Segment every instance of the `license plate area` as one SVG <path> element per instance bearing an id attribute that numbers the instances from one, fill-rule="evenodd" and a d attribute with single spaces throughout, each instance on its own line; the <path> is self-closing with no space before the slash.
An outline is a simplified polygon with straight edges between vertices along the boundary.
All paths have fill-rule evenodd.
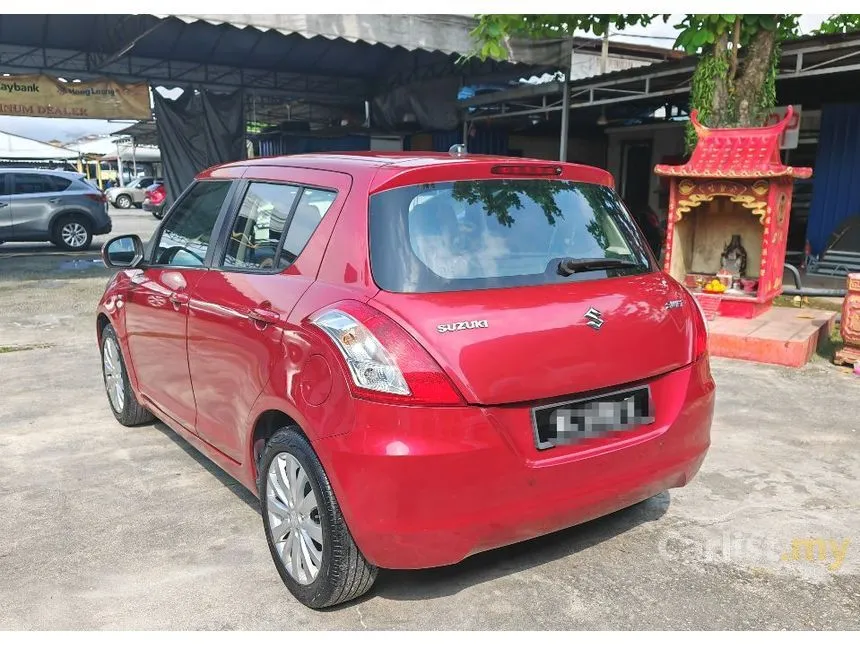
<path id="1" fill-rule="evenodd" d="M 577 444 L 590 439 L 606 438 L 614 433 L 623 433 L 654 422 L 654 418 L 652 397 L 649 386 L 641 387 L 532 408 L 532 421 L 536 446 L 540 450 L 545 450 L 556 446 Z"/>

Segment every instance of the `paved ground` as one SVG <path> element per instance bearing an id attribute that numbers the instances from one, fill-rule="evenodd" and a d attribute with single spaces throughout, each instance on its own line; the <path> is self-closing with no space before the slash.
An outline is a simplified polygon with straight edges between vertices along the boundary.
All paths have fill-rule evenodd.
<path id="1" fill-rule="evenodd" d="M 108 272 L 52 253 L 48 245 L 5 245 L 0 251 L 0 348 L 0 421 L 0 629 L 524 629 L 623 629 L 860 628 L 860 381 L 820 361 L 799 371 L 714 360 L 719 390 L 712 450 L 698 478 L 690 485 L 604 519 L 535 541 L 477 556 L 457 566 L 422 572 L 383 572 L 370 595 L 350 605 L 326 612 L 309 611 L 292 599 L 271 564 L 254 498 L 159 423 L 130 430 L 115 424 L 103 395 L 92 312 Z M 115 215 L 118 229 L 149 233 L 156 220 L 133 211 Z M 811 542 L 808 562 L 805 538 L 822 539 L 823 552 Z"/>

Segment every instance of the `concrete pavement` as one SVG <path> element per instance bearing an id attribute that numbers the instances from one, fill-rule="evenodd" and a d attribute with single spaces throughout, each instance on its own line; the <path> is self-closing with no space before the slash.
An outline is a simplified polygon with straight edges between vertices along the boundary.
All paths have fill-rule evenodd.
<path id="1" fill-rule="evenodd" d="M 689 485 L 609 517 L 547 537 L 470 558 L 460 565 L 420 572 L 382 572 L 369 595 L 349 605 L 324 612 L 308 611 L 288 594 L 270 561 L 255 498 L 160 423 L 127 430 L 113 420 L 103 391 L 92 314 L 109 272 L 96 266 L 60 268 L 68 257 L 48 255 L 52 247 L 25 250 L 27 257 L 10 257 L 13 244 L 0 249 L 0 418 L 0 629 L 858 629 L 860 618 L 860 380 L 819 361 L 797 371 L 715 359 L 713 368 L 719 387 L 712 449 L 698 477 Z M 147 235 L 157 222 L 139 211 L 122 211 L 114 222 Z"/>

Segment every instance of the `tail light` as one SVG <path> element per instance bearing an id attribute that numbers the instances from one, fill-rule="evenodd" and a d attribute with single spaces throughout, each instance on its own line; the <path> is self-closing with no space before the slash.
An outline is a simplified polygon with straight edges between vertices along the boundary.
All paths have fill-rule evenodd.
<path id="1" fill-rule="evenodd" d="M 85 197 L 95 202 L 103 204 L 107 202 L 107 198 L 106 194 L 100 192 L 98 193 L 85 193 Z"/>
<path id="2" fill-rule="evenodd" d="M 350 387 L 355 397 L 388 403 L 438 405 L 462 405 L 464 401 L 439 365 L 413 337 L 395 322 L 380 312 L 367 305 L 352 301 L 345 301 L 312 317 L 310 323 L 323 331 L 336 347 L 345 363 L 350 377 Z"/>
<path id="3" fill-rule="evenodd" d="M 708 352 L 708 332 L 705 314 L 698 301 L 692 294 L 688 294 L 688 297 L 692 302 L 693 331 L 694 335 L 693 342 L 693 356 L 694 362 L 698 360 Z"/>

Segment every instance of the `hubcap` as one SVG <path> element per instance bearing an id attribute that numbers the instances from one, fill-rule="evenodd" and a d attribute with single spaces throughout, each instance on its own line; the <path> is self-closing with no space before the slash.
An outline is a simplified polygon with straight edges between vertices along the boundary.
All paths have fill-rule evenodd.
<path id="1" fill-rule="evenodd" d="M 103 354 L 103 367 L 106 390 L 112 406 L 119 414 L 124 410 L 124 381 L 119 356 L 119 350 L 113 338 L 107 338 L 104 343 Z"/>
<path id="2" fill-rule="evenodd" d="M 304 469 L 297 459 L 288 453 L 280 453 L 271 462 L 267 477 L 266 504 L 272 541 L 285 568 L 296 581 L 302 584 L 311 584 L 318 575 L 323 553 L 323 536 L 318 504 L 312 487 Z"/>
<path id="3" fill-rule="evenodd" d="M 79 222 L 69 222 L 64 225 L 61 230 L 61 236 L 64 243 L 73 248 L 81 247 L 85 243 L 87 236 L 86 229 Z"/>
<path id="4" fill-rule="evenodd" d="M 121 196 L 118 201 L 118 205 L 122 208 L 126 208 L 131 205 L 129 204 L 131 203 L 129 198 L 125 196 Z"/>

